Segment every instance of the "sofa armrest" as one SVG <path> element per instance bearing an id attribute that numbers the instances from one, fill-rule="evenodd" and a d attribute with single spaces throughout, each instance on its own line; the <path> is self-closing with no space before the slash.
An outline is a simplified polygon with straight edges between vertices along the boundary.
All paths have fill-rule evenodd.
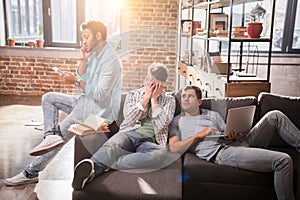
<path id="1" fill-rule="evenodd" d="M 285 114 L 295 125 L 299 130 L 300 128 L 300 113 L 296 111 L 300 110 L 300 97 L 296 97 L 280 95 L 263 92 L 259 95 L 258 99 L 258 103 L 260 112 L 259 118 L 261 118 L 267 113 L 270 111 L 274 110 L 278 110 Z M 272 138 L 270 146 L 272 147 L 291 148 L 288 144 L 279 137 L 278 134 L 274 134 L 274 137 Z"/>
<path id="2" fill-rule="evenodd" d="M 258 103 L 260 111 L 260 118 L 263 116 L 268 112 L 274 110 L 278 110 L 282 112 L 295 124 L 298 129 L 300 129 L 300 112 L 298 112 L 300 109 L 300 97 L 285 96 L 262 92 L 259 96 L 258 99 Z"/>
<path id="3" fill-rule="evenodd" d="M 105 133 L 93 134 L 82 136 L 76 135 L 75 137 L 74 150 L 74 165 L 75 167 L 77 163 L 86 158 L 90 158 L 108 139 L 109 138 L 113 135 L 118 132 L 119 128 L 116 124 L 115 122 L 110 125 L 109 126 L 110 131 L 109 133 Z"/>

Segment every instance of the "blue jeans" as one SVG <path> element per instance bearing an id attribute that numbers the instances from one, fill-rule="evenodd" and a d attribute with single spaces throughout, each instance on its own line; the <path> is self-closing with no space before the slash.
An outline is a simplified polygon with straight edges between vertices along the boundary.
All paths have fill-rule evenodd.
<path id="1" fill-rule="evenodd" d="M 60 134 L 66 143 L 68 141 L 75 135 L 73 133 L 67 130 L 70 125 L 74 123 L 74 119 L 79 119 L 80 121 L 80 116 L 82 116 L 82 106 L 78 103 L 80 99 L 79 100 L 72 95 L 65 94 L 53 92 L 50 92 L 43 95 L 42 100 L 42 106 L 44 121 L 44 136 L 51 134 Z M 26 166 L 25 170 L 30 177 L 37 177 L 39 172 L 43 170 L 51 160 L 52 160 L 62 147 L 59 147 L 41 156 L 35 158 L 32 163 Z M 59 124 L 59 112 L 60 110 L 69 115 Z"/>
<path id="2" fill-rule="evenodd" d="M 130 131 L 126 132 L 119 132 L 113 136 L 105 143 L 97 151 L 91 158 L 95 165 L 95 169 L 96 175 L 100 175 L 104 170 L 110 167 L 114 168 L 118 170 L 154 170 L 160 167 L 161 164 L 165 159 L 167 155 L 167 149 L 153 142 L 151 138 L 146 137 L 134 131 Z"/>
<path id="3" fill-rule="evenodd" d="M 248 134 L 241 139 L 229 145 L 220 150 L 216 157 L 215 163 L 225 165 L 236 167 L 243 169 L 259 172 L 274 172 L 274 186 L 278 200 L 294 200 L 293 187 L 293 162 L 289 155 L 285 153 L 264 149 L 269 146 L 271 140 L 274 134 L 278 133 L 283 140 L 300 151 L 300 132 L 297 128 L 284 114 L 279 111 L 271 111 L 264 116 L 251 130 Z"/>

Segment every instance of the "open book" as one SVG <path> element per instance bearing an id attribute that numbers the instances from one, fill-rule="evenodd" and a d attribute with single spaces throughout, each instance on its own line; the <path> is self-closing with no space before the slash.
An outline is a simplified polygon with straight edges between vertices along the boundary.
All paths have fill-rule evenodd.
<path id="1" fill-rule="evenodd" d="M 77 123 L 70 126 L 68 130 L 76 134 L 81 135 L 93 134 L 94 133 L 109 132 L 108 125 L 105 121 L 105 119 L 95 115 L 89 115 L 89 117 L 83 122 L 82 122 L 75 120 Z"/>

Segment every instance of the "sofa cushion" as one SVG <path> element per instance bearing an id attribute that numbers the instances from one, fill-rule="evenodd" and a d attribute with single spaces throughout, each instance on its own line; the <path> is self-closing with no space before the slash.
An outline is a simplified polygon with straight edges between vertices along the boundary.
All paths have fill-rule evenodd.
<path id="1" fill-rule="evenodd" d="M 184 193 L 183 195 L 184 199 L 191 199 L 196 196 L 201 194 L 201 199 L 257 199 L 257 195 L 261 197 L 260 199 L 276 199 L 276 195 L 273 186 L 273 173 L 258 173 L 237 168 L 228 166 L 224 166 L 205 161 L 200 159 L 193 154 L 187 152 L 184 157 L 184 162 L 183 166 L 184 170 Z M 262 194 L 256 194 L 259 190 Z M 249 196 L 253 192 L 253 194 Z"/>
<path id="2" fill-rule="evenodd" d="M 83 191 L 73 191 L 73 199 L 92 199 L 111 200 L 115 199 L 122 200 L 120 199 L 129 200 L 138 200 L 142 199 L 145 200 L 152 199 L 173 200 L 182 199 L 182 186 L 181 184 L 182 162 L 180 158 L 168 166 L 162 169 L 150 172 L 140 173 L 132 173 L 113 170 L 109 171 L 94 179 L 91 183 L 87 184 Z"/>

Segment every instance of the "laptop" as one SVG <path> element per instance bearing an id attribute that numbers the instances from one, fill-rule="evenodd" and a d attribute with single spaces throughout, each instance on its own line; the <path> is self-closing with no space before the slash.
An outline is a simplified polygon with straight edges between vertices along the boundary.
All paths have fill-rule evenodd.
<path id="1" fill-rule="evenodd" d="M 246 133 L 249 132 L 252 126 L 256 107 L 255 105 L 251 105 L 253 106 L 249 106 L 234 108 L 232 108 L 228 110 L 226 125 L 224 133 L 219 133 L 221 132 L 213 133 L 206 136 L 208 137 L 221 137 L 228 136 L 231 130 L 235 130 L 238 132 Z"/>

